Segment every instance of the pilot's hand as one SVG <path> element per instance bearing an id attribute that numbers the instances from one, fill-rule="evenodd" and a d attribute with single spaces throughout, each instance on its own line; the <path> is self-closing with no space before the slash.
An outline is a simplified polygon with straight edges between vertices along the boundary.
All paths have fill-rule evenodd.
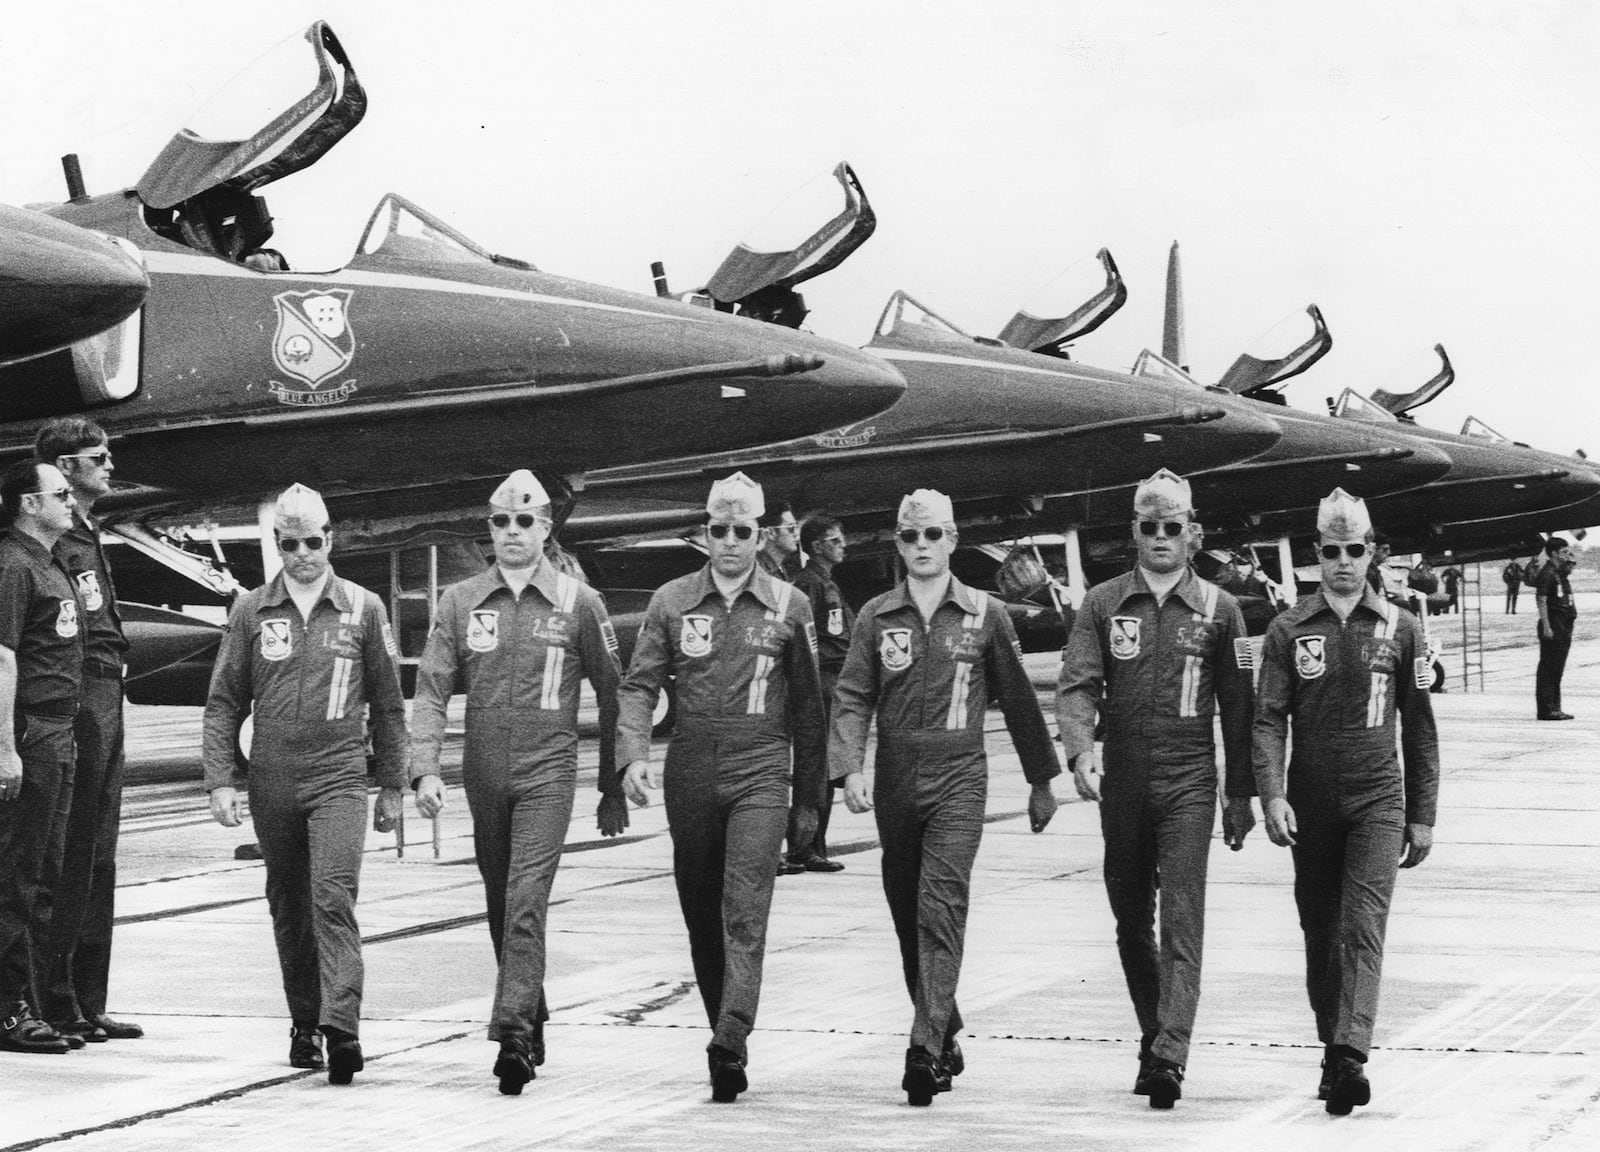
<path id="1" fill-rule="evenodd" d="M 642 807 L 648 806 L 649 799 L 645 789 L 655 790 L 660 787 L 659 774 L 647 760 L 633 760 L 626 768 L 623 778 L 624 791 L 627 797 L 635 806 Z"/>
<path id="2" fill-rule="evenodd" d="M 414 801 L 419 814 L 426 819 L 435 819 L 446 805 L 446 790 L 441 777 L 437 774 L 427 774 L 414 781 Z"/>
<path id="3" fill-rule="evenodd" d="M 1070 762 L 1075 786 L 1081 800 L 1097 803 L 1100 799 L 1100 791 L 1097 766 L 1094 762 L 1094 755 L 1091 751 L 1080 756 Z"/>
<path id="4" fill-rule="evenodd" d="M 860 814 L 871 810 L 874 807 L 866 785 L 864 771 L 854 771 L 845 776 L 843 783 L 843 792 L 845 804 L 850 812 Z"/>
<path id="5" fill-rule="evenodd" d="M 1398 866 L 1402 868 L 1411 868 L 1423 862 L 1430 855 L 1433 839 L 1433 831 L 1431 826 L 1415 823 L 1407 823 L 1404 835 L 1404 851 Z"/>
<path id="6" fill-rule="evenodd" d="M 1549 624 L 1546 620 L 1542 619 L 1538 621 L 1537 630 L 1537 634 L 1540 639 L 1551 639 L 1552 635 Z"/>
<path id="7" fill-rule="evenodd" d="M 621 794 L 607 793 L 602 795 L 597 808 L 597 828 L 605 838 L 619 835 L 629 827 L 629 816 L 626 799 Z"/>
<path id="8" fill-rule="evenodd" d="M 1281 847 L 1293 847 L 1296 843 L 1294 834 L 1297 830 L 1296 818 L 1292 809 L 1286 799 L 1279 797 L 1263 802 L 1263 813 L 1267 834 L 1272 843 Z"/>
<path id="9" fill-rule="evenodd" d="M 1222 822 L 1225 844 L 1234 851 L 1241 851 L 1245 839 L 1254 827 L 1256 822 L 1249 797 L 1228 797 L 1224 806 L 1222 816 Z"/>
<path id="10" fill-rule="evenodd" d="M 402 801 L 400 789 L 391 787 L 380 787 L 374 807 L 373 828 L 375 832 L 384 833 L 393 832 L 402 816 Z"/>
<path id="11" fill-rule="evenodd" d="M 1041 832 L 1047 827 L 1058 808 L 1058 802 L 1048 779 L 1032 786 L 1028 804 L 1031 831 L 1036 834 Z"/>
<path id="12" fill-rule="evenodd" d="M 225 827 L 237 827 L 241 821 L 240 805 L 236 789 L 230 786 L 220 786 L 209 793 L 210 812 L 215 821 Z"/>
<path id="13" fill-rule="evenodd" d="M 0 802 L 10 802 L 20 798 L 23 782 L 23 766 L 19 755 L 13 747 L 0 752 Z"/>

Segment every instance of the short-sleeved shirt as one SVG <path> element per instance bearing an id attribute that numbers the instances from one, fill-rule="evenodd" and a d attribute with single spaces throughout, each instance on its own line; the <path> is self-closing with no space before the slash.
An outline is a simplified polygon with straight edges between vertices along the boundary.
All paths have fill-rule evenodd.
<path id="1" fill-rule="evenodd" d="M 103 669 L 119 669 L 129 646 L 124 634 L 116 603 L 116 592 L 100 541 L 98 527 L 79 512 L 74 514 L 73 525 L 57 542 L 53 552 L 76 585 L 83 608 L 86 658 Z"/>
<path id="2" fill-rule="evenodd" d="M 1547 613 L 1552 619 L 1567 624 L 1575 620 L 1576 612 L 1568 576 L 1556 562 L 1550 562 L 1545 565 L 1539 576 L 1536 587 L 1536 595 L 1545 600 Z"/>
<path id="3" fill-rule="evenodd" d="M 836 676 L 842 668 L 847 654 L 854 625 L 854 614 L 830 574 L 824 572 L 820 566 L 813 563 L 807 565 L 794 580 L 795 587 L 805 593 L 811 604 L 817 638 L 819 667 L 826 674 Z"/>
<path id="4" fill-rule="evenodd" d="M 82 680 L 84 653 L 83 610 L 76 587 L 60 561 L 31 536 L 17 530 L 0 539 L 0 644 L 16 653 L 17 670 L 15 707 L 18 712 L 46 711 L 52 714 L 69 714 L 76 709 Z"/>

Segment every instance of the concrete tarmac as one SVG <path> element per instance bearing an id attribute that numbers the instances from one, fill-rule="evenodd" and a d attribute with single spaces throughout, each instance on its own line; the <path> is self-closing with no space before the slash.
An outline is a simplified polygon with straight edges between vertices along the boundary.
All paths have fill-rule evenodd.
<path id="1" fill-rule="evenodd" d="M 751 1041 L 750 1090 L 732 1106 L 710 1103 L 703 1051 L 708 1038 L 674 892 L 663 806 L 635 811 L 627 837 L 603 842 L 594 829 L 594 748 L 585 740 L 580 796 L 550 912 L 549 1060 L 520 1098 L 499 1096 L 490 1073 L 496 1047 L 483 1039 L 494 970 L 463 795 L 453 788 L 435 859 L 427 825 L 411 813 L 404 860 L 389 837 L 370 836 L 358 913 L 366 944 L 365 1069 L 348 1088 L 287 1066 L 288 1026 L 257 863 L 232 858 L 249 831 L 212 825 L 196 782 L 138 785 L 126 796 L 111 1014 L 143 1022 L 148 1036 L 57 1056 L 0 1054 L 0 1148 L 273 1150 L 322 1145 L 348 1150 L 543 1147 L 570 1149 L 1220 1148 L 1596 1149 L 1600 1137 L 1600 793 L 1589 759 L 1600 725 L 1600 643 L 1581 622 L 1564 689 L 1574 723 L 1534 722 L 1532 616 L 1485 616 L 1485 692 L 1462 692 L 1456 651 L 1449 694 L 1436 697 L 1445 765 L 1435 849 L 1423 867 L 1401 873 L 1390 923 L 1370 1106 L 1330 1118 L 1314 1098 L 1320 1053 L 1303 989 L 1303 956 L 1291 891 L 1291 858 L 1257 830 L 1237 855 L 1214 840 L 1204 987 L 1184 1098 L 1168 1113 L 1131 1094 L 1138 1034 L 1121 975 L 1102 883 L 1097 814 L 1058 779 L 1062 809 L 1044 835 L 1027 832 L 1025 784 L 997 713 L 991 716 L 989 823 L 978 859 L 961 992 L 968 1071 L 929 1108 L 909 1108 L 898 1086 L 911 1014 L 881 887 L 873 820 L 837 809 L 831 833 L 844 873 L 780 878 L 771 923 L 762 1011 Z M 134 756 L 196 758 L 196 717 L 135 710 Z M 1029 663 L 1046 693 L 1057 661 L 1037 655 Z"/>

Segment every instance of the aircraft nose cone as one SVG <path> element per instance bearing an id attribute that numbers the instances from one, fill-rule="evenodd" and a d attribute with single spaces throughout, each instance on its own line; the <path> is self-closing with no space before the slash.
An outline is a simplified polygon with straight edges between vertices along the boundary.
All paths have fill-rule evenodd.
<path id="1" fill-rule="evenodd" d="M 102 236 L 33 211 L 0 206 L 0 361 L 18 360 L 43 354 L 87 338 L 125 319 L 141 305 L 149 288 L 148 277 L 140 264 Z"/>
<path id="2" fill-rule="evenodd" d="M 907 381 L 895 367 L 880 357 L 853 347 L 800 333 L 788 333 L 807 339 L 803 347 L 786 351 L 785 358 L 806 357 L 821 360 L 821 366 L 791 378 L 822 393 L 821 400 L 831 413 L 830 425 L 835 427 L 878 414 L 893 405 L 906 390 Z"/>

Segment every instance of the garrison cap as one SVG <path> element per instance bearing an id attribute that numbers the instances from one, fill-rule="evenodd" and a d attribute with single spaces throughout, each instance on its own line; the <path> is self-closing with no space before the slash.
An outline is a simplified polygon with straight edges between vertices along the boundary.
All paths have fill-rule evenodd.
<path id="1" fill-rule="evenodd" d="M 1341 488 L 1336 488 L 1331 494 L 1321 500 L 1318 511 L 1317 528 L 1319 535 L 1335 540 L 1352 540 L 1364 537 L 1372 531 L 1372 524 L 1364 500 L 1350 495 Z"/>
<path id="2" fill-rule="evenodd" d="M 1156 518 L 1169 518 L 1190 514 L 1194 512 L 1190 483 L 1165 467 L 1138 484 L 1134 499 L 1135 515 Z"/>
<path id="3" fill-rule="evenodd" d="M 490 506 L 508 511 L 535 511 L 549 506 L 550 498 L 539 480 L 527 469 L 518 469 L 510 474 L 497 488 L 489 499 Z"/>
<path id="4" fill-rule="evenodd" d="M 317 492 L 299 483 L 295 483 L 279 495 L 274 510 L 274 521 L 279 524 L 292 522 L 311 525 L 324 530 L 329 526 L 330 518 L 324 502 Z"/>
<path id="5" fill-rule="evenodd" d="M 954 524 L 952 501 L 947 495 L 932 489 L 918 489 L 903 498 L 898 511 L 897 522 L 911 524 Z"/>
<path id="6" fill-rule="evenodd" d="M 706 511 L 709 516 L 735 520 L 759 520 L 767 513 L 762 487 L 740 471 L 713 484 L 708 497 Z"/>

